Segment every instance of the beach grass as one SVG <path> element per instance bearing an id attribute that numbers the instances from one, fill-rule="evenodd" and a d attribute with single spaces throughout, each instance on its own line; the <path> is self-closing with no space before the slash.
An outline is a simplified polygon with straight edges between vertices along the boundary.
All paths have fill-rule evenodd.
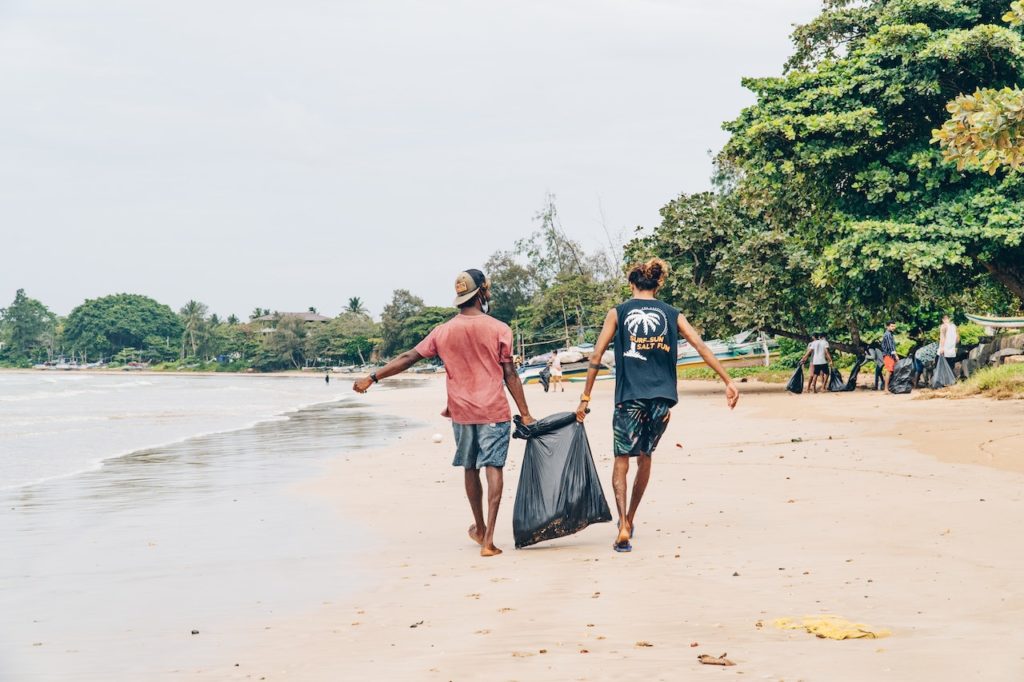
<path id="1" fill-rule="evenodd" d="M 766 367 L 762 366 L 744 367 L 725 368 L 732 379 L 753 378 L 766 383 L 786 383 L 794 371 L 790 368 L 781 368 L 777 366 Z M 677 373 L 679 379 L 686 380 L 717 380 L 718 376 L 713 369 L 705 367 L 695 368 L 678 368 Z"/>
<path id="2" fill-rule="evenodd" d="M 944 389 L 928 392 L 921 395 L 921 399 L 934 399 L 938 398 L 957 399 L 975 396 L 982 396 L 998 399 L 1024 399 L 1024 364 L 1009 364 L 996 367 L 984 368 L 976 372 L 967 380 Z"/>

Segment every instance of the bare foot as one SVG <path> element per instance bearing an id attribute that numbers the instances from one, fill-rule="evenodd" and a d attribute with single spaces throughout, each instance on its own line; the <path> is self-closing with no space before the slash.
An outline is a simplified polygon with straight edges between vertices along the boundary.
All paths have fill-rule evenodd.
<path id="1" fill-rule="evenodd" d="M 631 526 L 628 521 L 623 521 L 620 525 L 619 533 L 617 538 L 615 544 L 620 546 L 629 544 L 631 532 Z"/>
<path id="2" fill-rule="evenodd" d="M 488 546 L 483 546 L 479 554 L 484 557 L 489 557 L 496 556 L 502 554 L 502 550 L 498 548 L 492 544 Z"/>
<path id="3" fill-rule="evenodd" d="M 471 539 L 478 544 L 482 546 L 483 542 L 484 534 L 485 533 L 477 531 L 476 524 L 472 524 L 468 530 L 468 534 Z"/>

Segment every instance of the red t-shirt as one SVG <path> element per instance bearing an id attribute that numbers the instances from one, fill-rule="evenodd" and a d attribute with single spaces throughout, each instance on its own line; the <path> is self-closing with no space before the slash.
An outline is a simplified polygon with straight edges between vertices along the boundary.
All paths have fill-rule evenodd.
<path id="1" fill-rule="evenodd" d="M 414 350 L 425 358 L 439 356 L 446 365 L 448 404 L 443 415 L 460 424 L 484 424 L 510 421 L 511 413 L 505 393 L 503 369 L 501 363 L 512 361 L 512 333 L 508 325 L 487 315 L 459 315 L 434 329 Z"/>

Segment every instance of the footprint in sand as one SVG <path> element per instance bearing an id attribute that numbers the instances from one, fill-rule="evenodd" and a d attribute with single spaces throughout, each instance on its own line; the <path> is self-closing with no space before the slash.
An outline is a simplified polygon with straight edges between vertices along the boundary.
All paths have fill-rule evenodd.
<path id="1" fill-rule="evenodd" d="M 480 599 L 481 595 L 478 593 L 472 593 L 465 596 L 468 598 L 475 599 Z"/>
<path id="2" fill-rule="evenodd" d="M 515 610 L 514 608 L 507 607 L 503 607 L 498 610 L 499 613 L 506 613 L 511 612 Z"/>

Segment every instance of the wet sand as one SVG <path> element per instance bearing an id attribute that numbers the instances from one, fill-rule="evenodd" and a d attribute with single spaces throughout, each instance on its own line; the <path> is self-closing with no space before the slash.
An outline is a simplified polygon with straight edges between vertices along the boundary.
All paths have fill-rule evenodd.
<path id="1" fill-rule="evenodd" d="M 363 401 L 378 411 L 412 417 L 429 425 L 378 451 L 337 459 L 323 476 L 297 487 L 296 493 L 332 500 L 340 523 L 357 525 L 371 532 L 359 552 L 367 583 L 348 597 L 340 585 L 321 585 L 325 603 L 291 617 L 238 623 L 233 643 L 205 661 L 193 660 L 172 677 L 189 679 L 590 680 L 768 679 L 773 680 L 1018 680 L 1024 678 L 1024 545 L 1017 540 L 1024 518 L 1021 430 L 1024 402 L 924 401 L 863 391 L 852 394 L 789 396 L 780 387 L 746 383 L 739 408 L 730 414 L 715 383 L 689 382 L 654 464 L 652 481 L 640 511 L 632 554 L 614 554 L 612 524 L 593 526 L 574 536 L 523 550 L 513 549 L 510 514 L 524 444 L 513 442 L 496 542 L 506 553 L 484 560 L 464 533 L 470 521 L 459 471 L 449 467 L 453 439 L 440 416 L 444 383 L 436 380 L 417 390 L 370 394 Z M 893 632 L 887 639 L 834 641 L 772 627 L 774 618 L 832 614 Z M 588 431 L 606 492 L 610 496 L 610 383 L 597 389 Z M 533 412 L 538 416 L 575 408 L 579 384 L 558 395 L 527 389 Z M 722 668 L 699 665 L 697 655 L 727 653 L 737 666 Z M 430 442 L 434 431 L 446 436 L 441 446 Z"/>

